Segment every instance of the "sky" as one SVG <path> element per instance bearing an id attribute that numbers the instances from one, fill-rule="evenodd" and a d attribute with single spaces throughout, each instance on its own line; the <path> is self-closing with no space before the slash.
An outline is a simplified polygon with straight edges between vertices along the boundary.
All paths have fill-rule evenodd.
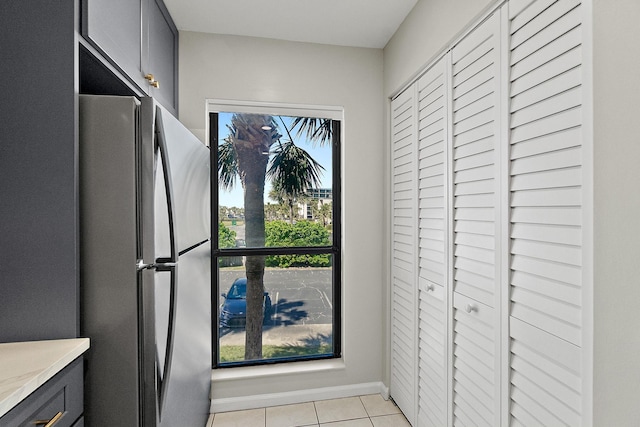
<path id="1" fill-rule="evenodd" d="M 319 163 L 325 168 L 321 176 L 322 184 L 322 188 L 332 188 L 332 183 L 331 169 L 332 159 L 331 147 L 327 145 L 313 147 L 312 144 L 303 137 L 297 138 L 295 132 L 292 132 L 296 145 L 304 149 Z M 243 198 L 243 190 L 239 179 L 236 179 L 236 183 L 235 188 L 231 192 L 221 189 L 219 193 L 219 205 L 229 207 L 243 207 L 244 203 Z M 230 122 L 231 117 L 233 113 L 221 113 L 219 115 L 219 132 L 218 139 L 221 143 L 227 137 L 229 132 L 227 126 Z M 281 117 L 289 128 L 293 118 L 285 116 L 275 116 L 276 122 L 280 125 L 279 132 L 283 136 L 282 140 L 288 140 L 288 136 L 286 132 L 282 127 L 282 123 L 278 117 Z M 269 180 L 265 184 L 265 203 L 277 203 L 268 198 L 268 194 L 271 189 L 271 184 Z"/>

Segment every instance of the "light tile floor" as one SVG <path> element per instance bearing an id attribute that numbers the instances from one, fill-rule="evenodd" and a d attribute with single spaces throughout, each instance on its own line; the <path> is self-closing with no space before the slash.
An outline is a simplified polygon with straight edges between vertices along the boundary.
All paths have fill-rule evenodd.
<path id="1" fill-rule="evenodd" d="M 379 394 L 356 397 L 326 400 L 281 406 L 239 411 L 212 414 L 207 423 L 207 427 L 335 427 L 411 427 L 397 406 L 390 400 L 384 400 Z"/>

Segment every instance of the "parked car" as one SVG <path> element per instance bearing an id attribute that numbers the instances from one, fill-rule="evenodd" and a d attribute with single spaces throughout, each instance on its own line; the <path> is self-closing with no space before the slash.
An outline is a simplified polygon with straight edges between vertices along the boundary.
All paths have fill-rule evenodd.
<path id="1" fill-rule="evenodd" d="M 233 283 L 228 292 L 220 294 L 225 298 L 224 302 L 220 305 L 220 326 L 229 327 L 244 327 L 246 323 L 246 292 L 247 278 L 238 278 Z M 264 318 L 267 319 L 272 309 L 272 303 L 268 292 L 264 292 L 263 303 L 263 308 Z"/>

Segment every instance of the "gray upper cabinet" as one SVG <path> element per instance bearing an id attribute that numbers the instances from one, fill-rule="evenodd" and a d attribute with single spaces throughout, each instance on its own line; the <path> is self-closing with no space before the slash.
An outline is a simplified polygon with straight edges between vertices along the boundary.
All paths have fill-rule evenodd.
<path id="1" fill-rule="evenodd" d="M 159 86 L 150 93 L 162 104 L 176 113 L 178 100 L 177 80 L 178 74 L 178 32 L 162 0 L 148 0 L 147 14 L 148 38 L 148 57 L 143 63 L 149 64 L 145 67 L 148 73 L 152 73 Z"/>
<path id="2" fill-rule="evenodd" d="M 82 0 L 81 34 L 143 92 L 155 98 L 173 113 L 177 113 L 177 80 L 178 32 L 162 0 Z"/>

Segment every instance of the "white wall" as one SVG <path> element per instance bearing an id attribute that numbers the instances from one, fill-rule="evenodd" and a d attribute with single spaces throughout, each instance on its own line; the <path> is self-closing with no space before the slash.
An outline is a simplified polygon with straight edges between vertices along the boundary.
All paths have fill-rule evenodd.
<path id="1" fill-rule="evenodd" d="M 498 2 L 495 0 L 419 0 L 416 5 L 384 49 L 384 94 L 388 97 L 401 88 L 416 73 L 420 70 L 474 20 L 478 16 L 489 7 Z"/>
<path id="2" fill-rule="evenodd" d="M 640 3 L 636 0 L 621 0 L 614 2 L 593 0 L 593 55 L 594 149 L 593 153 L 594 171 L 594 296 L 594 394 L 593 399 L 594 425 L 638 425 L 640 417 L 640 317 L 638 306 L 640 299 L 640 86 L 637 81 L 640 65 L 640 51 L 637 44 L 640 39 Z"/>
<path id="3" fill-rule="evenodd" d="M 214 384 L 213 399 L 221 399 L 328 387 L 351 386 L 382 381 L 383 350 L 386 345 L 380 332 L 384 321 L 382 302 L 383 282 L 383 213 L 381 208 L 384 204 L 383 184 L 384 102 L 382 92 L 382 50 L 339 47 L 233 36 L 180 32 L 180 120 L 203 139 L 205 132 L 205 98 L 340 106 L 344 108 L 342 152 L 343 164 L 343 330 L 344 369 L 324 372 L 290 374 L 284 377 L 219 381 Z"/>

